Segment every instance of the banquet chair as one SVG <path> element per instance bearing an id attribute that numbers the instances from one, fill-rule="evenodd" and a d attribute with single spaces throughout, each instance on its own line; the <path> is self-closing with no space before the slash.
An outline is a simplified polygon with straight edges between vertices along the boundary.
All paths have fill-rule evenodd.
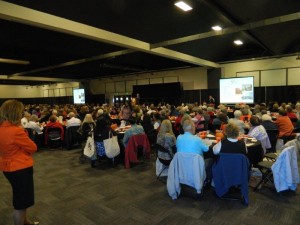
<path id="1" fill-rule="evenodd" d="M 155 145 L 155 146 L 157 158 L 158 161 L 156 163 L 157 167 L 156 168 L 157 179 L 159 180 L 160 177 L 166 169 L 168 169 L 171 162 L 173 158 L 174 157 L 170 154 L 169 150 L 158 144 Z M 170 159 L 168 160 L 164 160 L 166 159 L 159 158 L 159 152 L 164 153 L 168 155 L 169 155 Z M 162 165 L 162 166 L 160 169 L 159 166 L 157 165 Z M 158 167 L 160 170 L 159 172 Z"/>
<path id="2" fill-rule="evenodd" d="M 65 137 L 65 145 L 68 150 L 69 150 L 74 147 L 79 146 L 81 145 L 80 136 L 77 131 L 80 127 L 81 126 L 71 126 L 66 128 Z"/>
<path id="3" fill-rule="evenodd" d="M 271 147 L 272 148 L 267 149 L 268 154 L 270 152 L 276 152 L 276 145 L 279 133 L 279 130 L 275 130 L 267 129 L 266 131 L 268 135 L 270 141 Z"/>
<path id="4" fill-rule="evenodd" d="M 177 152 L 174 156 L 169 166 L 167 182 L 167 190 L 170 197 L 174 200 L 178 198 L 181 192 L 181 184 L 191 187 L 196 190 L 197 196 L 201 197 L 203 194 L 203 185 L 206 178 L 205 163 L 203 158 L 200 154 L 181 152 Z"/>
<path id="5" fill-rule="evenodd" d="M 250 164 L 248 158 L 244 154 L 226 153 L 220 153 L 217 161 L 213 164 L 212 171 L 213 180 L 217 196 L 223 199 L 230 200 L 241 200 L 245 205 L 249 205 L 248 192 L 248 185 L 250 174 L 249 168 Z M 240 194 L 236 195 L 231 193 L 232 190 L 238 190 Z"/>
<path id="6" fill-rule="evenodd" d="M 290 190 L 296 191 L 297 185 L 300 181 L 299 176 L 297 157 L 296 150 L 294 146 L 289 146 L 284 148 L 284 149 L 279 155 L 276 161 L 263 161 L 257 164 L 259 169 L 262 173 L 262 177 L 260 181 L 253 190 L 256 191 L 261 189 L 264 184 L 270 183 L 274 184 L 277 192 L 285 191 L 286 190 Z"/>
<path id="7" fill-rule="evenodd" d="M 130 137 L 126 147 L 125 148 L 125 155 L 124 160 L 125 168 L 130 168 L 130 163 L 139 163 L 138 156 L 140 154 L 144 157 L 148 159 L 150 159 L 150 153 L 151 149 L 150 148 L 150 144 L 148 138 L 146 134 L 137 134 L 139 135 L 134 135 Z"/>
<path id="8" fill-rule="evenodd" d="M 48 127 L 45 130 L 45 142 L 46 146 L 50 147 L 51 148 L 63 148 L 63 143 L 62 132 L 60 128 Z"/>

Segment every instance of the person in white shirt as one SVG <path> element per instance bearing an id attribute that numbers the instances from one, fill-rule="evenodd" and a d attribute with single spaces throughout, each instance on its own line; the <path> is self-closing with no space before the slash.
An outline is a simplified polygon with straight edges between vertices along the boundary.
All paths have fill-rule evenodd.
<path id="1" fill-rule="evenodd" d="M 21 124 L 23 128 L 27 128 L 28 123 L 31 116 L 32 115 L 28 112 L 24 112 L 24 116 L 21 120 Z"/>
<path id="2" fill-rule="evenodd" d="M 38 123 L 37 125 L 38 117 L 38 116 L 34 114 L 32 115 L 31 116 L 27 125 L 27 128 L 31 128 L 31 129 L 35 130 L 38 135 L 43 134 L 43 127 L 40 127 Z"/>
<path id="3" fill-rule="evenodd" d="M 68 117 L 71 119 L 67 120 L 67 124 L 66 125 L 67 127 L 74 126 L 80 126 L 81 124 L 81 120 L 75 117 L 75 113 L 74 112 L 70 112 L 68 115 Z"/>

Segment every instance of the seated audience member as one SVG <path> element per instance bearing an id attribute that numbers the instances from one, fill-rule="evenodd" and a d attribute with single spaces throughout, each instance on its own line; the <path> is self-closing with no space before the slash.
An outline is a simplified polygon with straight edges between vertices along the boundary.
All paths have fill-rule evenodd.
<path id="1" fill-rule="evenodd" d="M 75 113 L 74 112 L 70 112 L 67 117 L 70 119 L 68 120 L 67 121 L 66 127 L 67 125 L 67 127 L 76 126 L 80 126 L 81 124 L 81 120 L 75 117 Z"/>
<path id="2" fill-rule="evenodd" d="M 150 115 L 149 115 L 146 113 L 143 117 L 142 123 L 141 124 L 148 138 L 150 143 L 153 144 L 156 142 L 157 131 L 155 130 L 153 125 L 152 122 Z"/>
<path id="3" fill-rule="evenodd" d="M 128 121 L 132 114 L 132 111 L 130 106 L 124 105 L 126 106 L 123 106 L 119 114 L 119 115 L 120 120 L 125 120 L 127 125 Z"/>
<path id="4" fill-rule="evenodd" d="M 145 133 L 143 127 L 139 125 L 136 124 L 136 122 L 137 118 L 132 116 L 128 119 L 128 122 L 131 124 L 131 128 L 126 131 L 124 135 L 123 142 L 124 146 L 126 147 L 129 140 L 131 136 L 140 134 L 144 134 Z"/>
<path id="5" fill-rule="evenodd" d="M 223 113 L 220 113 L 218 117 L 221 122 L 220 129 L 220 131 L 221 129 L 224 135 L 226 128 L 227 123 L 228 125 L 228 118 L 227 114 Z"/>
<path id="6" fill-rule="evenodd" d="M 227 125 L 225 133 L 226 134 L 226 138 L 221 141 L 214 146 L 213 149 L 214 154 L 216 155 L 220 153 L 236 153 L 247 154 L 247 149 L 244 141 L 242 140 L 238 140 L 239 132 L 240 132 L 239 128 L 235 123 L 229 122 Z"/>
<path id="7" fill-rule="evenodd" d="M 154 128 L 154 127 L 152 123 L 151 116 L 147 114 L 146 113 L 143 117 L 142 123 L 141 124 L 146 134 L 151 133 L 153 132 Z"/>
<path id="8" fill-rule="evenodd" d="M 276 103 L 274 103 L 272 108 L 271 111 L 272 112 L 279 112 L 279 105 Z"/>
<path id="9" fill-rule="evenodd" d="M 245 121 L 249 121 L 251 117 L 251 115 L 249 113 L 250 110 L 249 110 L 245 108 L 243 108 L 242 110 L 241 108 L 242 116 L 241 115 L 240 120 Z"/>
<path id="10" fill-rule="evenodd" d="M 278 130 L 278 126 L 273 122 L 271 116 L 270 116 L 267 114 L 263 114 L 262 117 L 262 126 L 267 130 Z"/>
<path id="11" fill-rule="evenodd" d="M 191 118 L 186 117 L 184 121 L 182 123 L 184 134 L 179 135 L 176 142 L 177 152 L 182 152 L 199 154 L 204 158 L 203 153 L 208 151 L 210 149 L 209 148 L 199 137 L 194 135 L 195 133 L 195 125 Z M 206 177 L 207 184 L 208 183 L 210 183 L 211 177 L 211 171 L 212 159 L 205 159 Z"/>
<path id="12" fill-rule="evenodd" d="M 203 152 L 208 152 L 209 148 L 199 137 L 194 135 L 195 133 L 195 127 L 194 123 L 191 119 L 188 119 L 184 120 L 183 125 L 184 134 L 179 135 L 176 142 L 177 152 L 186 152 L 195 153 L 200 155 L 203 156 Z"/>
<path id="13" fill-rule="evenodd" d="M 176 109 L 174 105 L 171 105 L 170 110 L 170 116 L 175 116 L 176 118 L 179 114 L 179 111 Z"/>
<path id="14" fill-rule="evenodd" d="M 49 111 L 48 108 L 44 107 L 44 108 L 41 113 L 41 118 L 40 116 L 39 122 L 41 123 L 45 122 L 45 123 L 49 121 L 50 116 L 51 116 Z"/>
<path id="15" fill-rule="evenodd" d="M 289 105 L 287 105 L 286 108 L 287 116 L 291 119 L 297 119 L 297 116 L 293 111 L 292 107 Z"/>
<path id="16" fill-rule="evenodd" d="M 286 111 L 282 110 L 279 110 L 279 116 L 278 116 L 276 121 L 273 122 L 278 126 L 279 132 L 279 136 L 277 137 L 290 136 L 293 132 L 294 127 L 289 117 L 287 116 Z"/>
<path id="17" fill-rule="evenodd" d="M 182 118 L 185 114 L 186 110 L 185 112 L 185 109 L 181 108 L 183 109 L 180 109 L 178 117 L 176 119 L 174 125 L 174 129 L 177 130 L 175 131 L 179 133 L 181 128 L 181 122 Z"/>
<path id="18" fill-rule="evenodd" d="M 43 128 L 44 127 L 41 127 L 37 124 L 38 120 L 38 116 L 34 114 L 33 116 L 32 114 L 27 125 L 27 128 L 31 128 L 31 129 L 35 130 L 36 133 L 40 135 L 40 134 L 44 133 L 42 132 Z"/>
<path id="19" fill-rule="evenodd" d="M 170 154 L 172 157 L 173 155 L 172 147 L 175 145 L 176 145 L 176 138 L 172 130 L 172 126 L 170 121 L 167 119 L 166 119 L 162 121 L 161 126 L 159 132 L 157 136 L 157 144 L 158 144 L 162 146 L 169 151 L 170 155 L 167 153 L 159 152 L 158 153 L 158 157 L 161 159 L 165 160 L 169 160 L 171 159 Z"/>
<path id="20" fill-rule="evenodd" d="M 64 129 L 61 123 L 60 124 L 58 120 L 57 122 L 57 117 L 55 115 L 51 115 L 53 116 L 50 116 L 49 121 L 46 125 L 45 130 L 47 131 L 48 128 L 60 128 L 61 132 L 61 137 L 63 141 L 64 138 Z M 46 137 L 45 137 L 46 139 L 48 138 Z"/>
<path id="21" fill-rule="evenodd" d="M 24 114 L 24 116 L 21 120 L 21 124 L 23 128 L 27 128 L 28 123 L 31 116 L 31 114 L 29 112 L 25 111 Z"/>
<path id="22" fill-rule="evenodd" d="M 255 138 L 261 142 L 262 147 L 264 151 L 265 154 L 267 149 L 271 148 L 271 146 L 269 138 L 267 133 L 265 129 L 261 124 L 259 118 L 256 116 L 252 116 L 250 120 L 250 129 L 248 135 L 249 136 Z"/>
<path id="23" fill-rule="evenodd" d="M 300 102 L 297 102 L 295 106 L 296 114 L 299 122 L 300 118 Z"/>
<path id="24" fill-rule="evenodd" d="M 199 109 L 196 111 L 196 115 L 192 118 L 194 119 L 192 119 L 195 124 L 195 127 L 197 131 L 199 130 L 203 130 L 205 126 L 203 123 L 204 121 L 205 123 L 205 118 L 204 118 L 202 109 Z"/>
<path id="25" fill-rule="evenodd" d="M 233 123 L 239 128 L 239 132 L 240 134 L 244 134 L 245 132 L 245 130 L 244 130 L 246 127 L 244 122 L 239 119 L 240 118 L 242 114 L 240 110 L 235 110 L 234 113 L 234 118 L 230 119 L 229 122 L 229 123 Z"/>

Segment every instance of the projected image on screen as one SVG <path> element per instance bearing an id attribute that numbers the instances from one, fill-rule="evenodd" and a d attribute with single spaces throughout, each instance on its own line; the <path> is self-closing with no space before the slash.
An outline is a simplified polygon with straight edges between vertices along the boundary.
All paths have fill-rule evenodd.
<path id="1" fill-rule="evenodd" d="M 73 96 L 74 104 L 85 104 L 85 93 L 84 89 L 74 89 L 73 92 Z"/>
<path id="2" fill-rule="evenodd" d="M 254 101 L 254 83 L 253 85 L 254 80 L 253 77 L 242 77 L 240 78 L 232 78 L 220 79 L 220 103 L 224 103 L 228 104 L 233 103 L 253 103 Z"/>

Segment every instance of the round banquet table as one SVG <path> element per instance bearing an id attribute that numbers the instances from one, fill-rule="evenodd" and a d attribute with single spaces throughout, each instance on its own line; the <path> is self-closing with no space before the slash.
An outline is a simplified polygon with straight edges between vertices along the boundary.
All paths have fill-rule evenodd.
<path id="1" fill-rule="evenodd" d="M 246 142 L 247 149 L 248 151 L 247 156 L 249 160 L 251 166 L 256 167 L 259 162 L 262 161 L 264 153 L 263 150 L 262 146 L 260 141 L 252 142 L 251 139 L 247 139 Z M 209 146 L 209 150 L 203 154 L 205 159 L 210 158 L 216 159 L 217 157 L 218 156 L 213 153 L 213 146 L 217 143 L 214 142 Z M 211 140 L 215 140 L 215 137 L 211 135 L 205 139 Z"/>

